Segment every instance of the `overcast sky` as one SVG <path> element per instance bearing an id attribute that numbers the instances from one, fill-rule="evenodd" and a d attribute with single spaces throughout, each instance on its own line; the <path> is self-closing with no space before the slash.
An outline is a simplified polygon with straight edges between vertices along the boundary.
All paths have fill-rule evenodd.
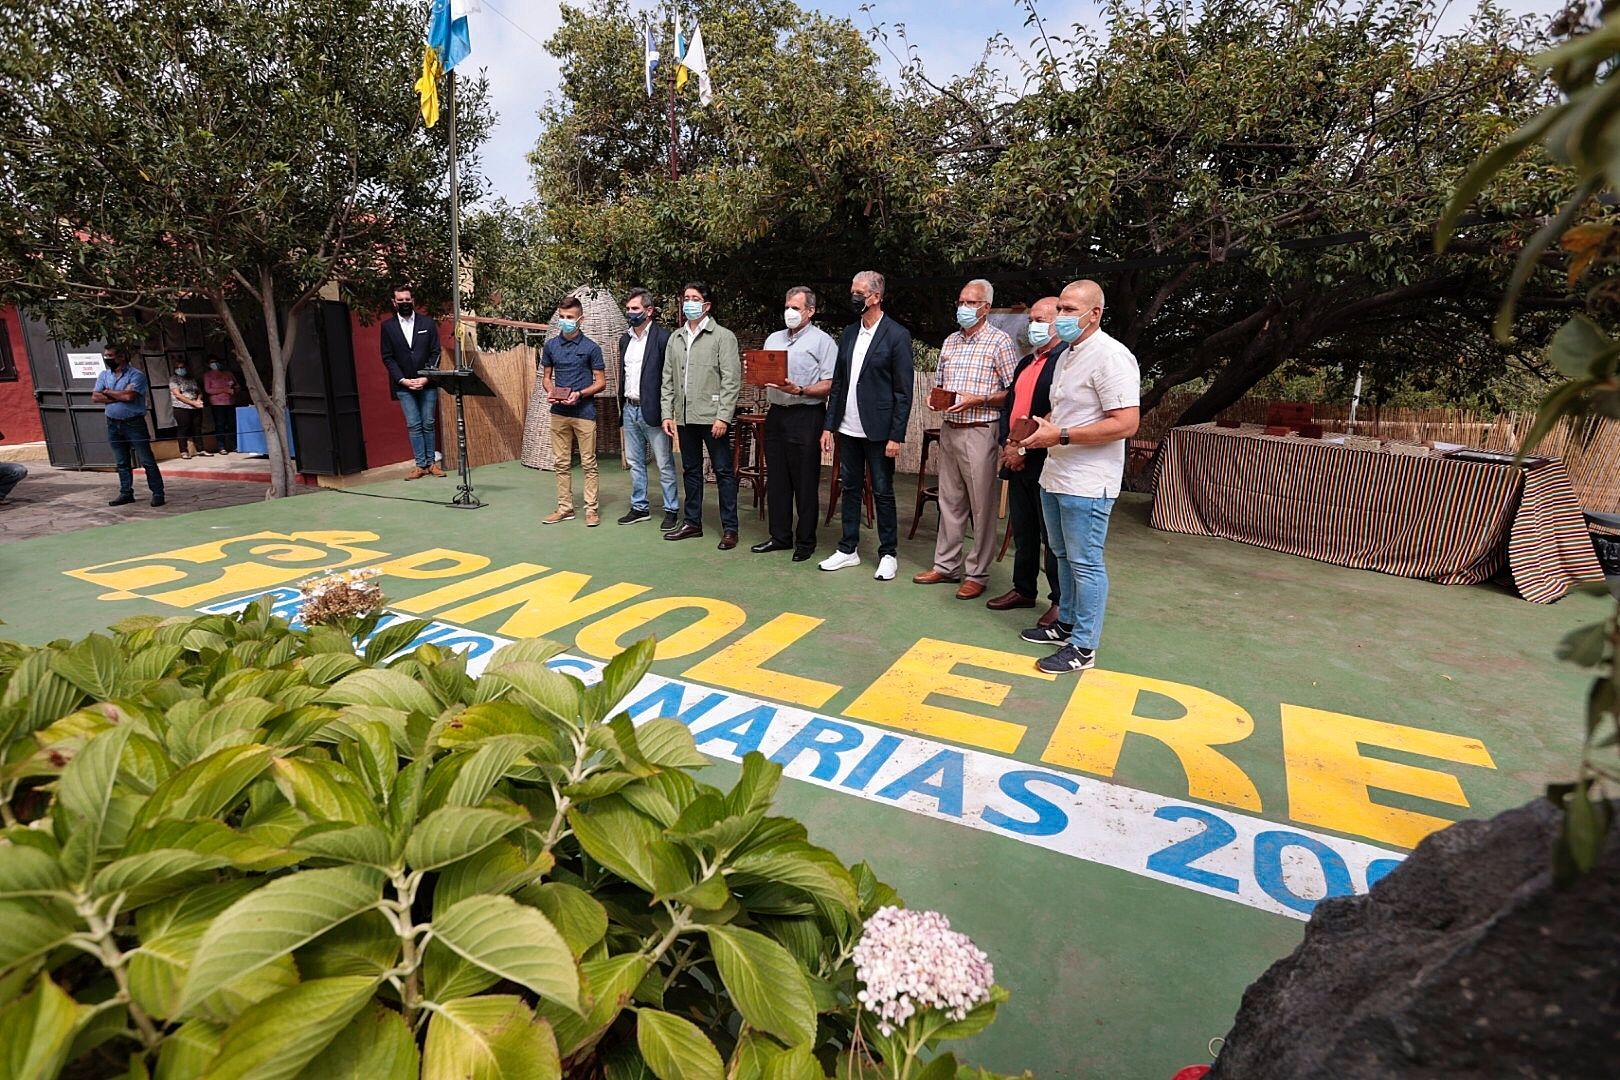
<path id="1" fill-rule="evenodd" d="M 558 64 L 542 46 L 559 25 L 558 5 L 552 0 L 482 0 L 483 11 L 473 15 L 471 64 L 487 72 L 498 123 L 483 151 L 484 169 L 495 195 L 520 203 L 533 196 L 526 156 L 541 131 L 536 112 L 558 88 Z M 1026 54 L 1034 31 L 1025 26 L 1026 10 L 1014 0 L 869 0 L 870 13 L 860 11 L 862 0 L 799 0 L 802 6 L 849 18 L 864 31 L 875 21 L 891 28 L 901 24 L 936 83 L 966 70 L 982 53 L 985 42 L 999 31 Z M 1097 22 L 1097 6 L 1089 0 L 1043 0 L 1037 5 L 1051 33 L 1065 32 L 1070 23 Z M 1564 6 L 1560 0 L 1505 0 L 1504 7 L 1517 14 L 1549 15 Z M 1448 29 L 1462 25 L 1474 8 L 1472 0 L 1453 0 L 1443 20 Z M 879 45 L 877 50 L 886 74 L 892 79 L 898 65 Z M 890 42 L 897 53 L 903 48 L 891 32 Z M 723 93 L 723 76 L 715 72 L 718 90 Z M 639 57 L 626 56 L 626 63 L 639 66 Z M 1003 68 L 1011 71 L 1012 61 L 1001 61 Z"/>

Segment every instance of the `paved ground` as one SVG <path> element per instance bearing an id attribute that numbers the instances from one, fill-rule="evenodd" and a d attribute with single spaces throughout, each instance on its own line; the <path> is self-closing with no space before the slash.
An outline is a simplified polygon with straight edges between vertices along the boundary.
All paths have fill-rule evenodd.
<path id="1" fill-rule="evenodd" d="M 857 721 L 885 732 L 1026 770 L 1001 776 L 1003 828 L 987 828 L 973 808 L 998 794 L 956 781 L 944 770 L 894 796 L 841 771 L 833 782 L 787 784 L 781 804 L 848 860 L 869 859 L 913 906 L 943 909 L 988 952 L 1014 997 L 999 1022 L 968 1048 L 971 1057 L 996 1069 L 1068 1077 L 1156 1080 L 1207 1057 L 1207 1040 L 1225 1031 L 1246 984 L 1298 942 L 1302 924 L 1266 898 L 1311 893 L 1331 863 L 1348 860 L 1356 889 L 1373 876 L 1368 851 L 1396 858 L 1429 828 L 1522 804 L 1575 761 L 1584 696 L 1582 673 L 1551 660 L 1558 639 L 1604 612 L 1603 600 L 1578 594 L 1550 607 L 1526 603 L 1493 586 L 1455 588 L 1332 567 L 1221 541 L 1149 530 L 1145 499 L 1122 499 L 1108 544 L 1113 590 L 1099 668 L 1078 680 L 1043 681 L 1029 674 L 1038 651 L 1015 640 L 1031 612 L 1000 614 L 905 580 L 930 562 L 933 517 L 901 551 L 901 580 L 873 582 L 870 533 L 861 567 L 834 574 L 746 550 L 765 530 L 744 499 L 741 547 L 718 553 L 712 489 L 706 538 L 672 545 L 649 524 L 617 528 L 628 481 L 614 463 L 604 465 L 602 527 L 538 524 L 554 504 L 553 477 L 508 463 L 475 472 L 488 508 L 466 513 L 428 504 L 450 487 L 398 482 L 185 515 L 141 508 L 116 532 L 98 528 L 0 546 L 0 616 L 8 633 L 29 641 L 82 633 L 138 611 L 171 612 L 297 577 L 340 559 L 383 564 L 383 588 L 401 606 L 492 634 L 553 636 L 581 656 L 605 658 L 616 640 L 659 635 L 658 674 L 811 709 L 831 733 Z M 90 511 L 107 490 L 87 487 L 59 498 Z M 1073 828 L 1047 836 L 1059 802 Z M 990 595 L 1007 588 L 1008 563 L 993 570 Z M 902 520 L 908 520 L 912 480 L 901 479 Z"/>

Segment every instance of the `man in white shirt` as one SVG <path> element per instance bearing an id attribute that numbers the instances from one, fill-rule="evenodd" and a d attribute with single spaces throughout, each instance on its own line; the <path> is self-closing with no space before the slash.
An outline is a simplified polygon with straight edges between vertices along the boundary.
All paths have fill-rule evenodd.
<path id="1" fill-rule="evenodd" d="M 1059 564 L 1060 610 L 1056 623 L 1023 631 L 1021 639 L 1034 643 L 1060 645 L 1055 653 L 1036 662 L 1037 669 L 1054 675 L 1093 668 L 1108 594 L 1108 578 L 1103 553 L 1109 519 L 1123 482 L 1126 442 L 1139 428 L 1140 375 L 1137 361 L 1128 348 L 1099 328 L 1105 302 L 1100 285 L 1084 279 L 1067 285 L 1059 299 L 1054 329 L 1067 345 L 1051 384 L 1051 417 L 1034 417 L 1038 430 L 1019 445 L 1029 449 L 1050 448 L 1041 474 L 1042 504 L 1048 543 Z"/>
<path id="2" fill-rule="evenodd" d="M 793 562 L 808 560 L 817 546 L 818 497 L 821 455 L 820 437 L 824 427 L 827 395 L 830 391 L 839 347 L 830 336 L 812 323 L 817 303 L 813 290 L 798 285 L 785 293 L 784 327 L 766 338 L 764 349 L 787 351 L 787 381 L 767 387 L 769 407 L 764 426 L 769 537 L 749 549 L 756 554 L 793 549 Z"/>
<path id="3" fill-rule="evenodd" d="M 892 581 L 897 571 L 898 527 L 893 481 L 896 457 L 905 440 L 911 404 L 914 366 L 910 331 L 882 312 L 886 279 L 876 271 L 864 271 L 853 278 L 850 301 L 858 321 L 844 329 L 840 338 L 822 439 L 822 452 L 831 454 L 836 440 L 841 483 L 843 536 L 835 552 L 817 565 L 824 571 L 834 571 L 859 564 L 858 546 L 866 477 L 870 476 L 879 538 L 879 561 L 873 578 Z"/>

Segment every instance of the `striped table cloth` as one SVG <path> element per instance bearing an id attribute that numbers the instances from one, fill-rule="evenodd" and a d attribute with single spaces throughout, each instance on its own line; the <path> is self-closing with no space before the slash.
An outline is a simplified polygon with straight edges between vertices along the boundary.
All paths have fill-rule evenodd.
<path id="1" fill-rule="evenodd" d="M 1159 448 L 1150 525 L 1163 530 L 1225 538 L 1339 565 L 1454 584 L 1476 584 L 1500 575 L 1523 599 L 1552 603 L 1579 582 L 1603 580 L 1576 497 L 1561 461 L 1533 468 L 1459 461 L 1440 456 L 1370 451 L 1309 439 L 1274 437 L 1207 424 L 1171 429 Z"/>

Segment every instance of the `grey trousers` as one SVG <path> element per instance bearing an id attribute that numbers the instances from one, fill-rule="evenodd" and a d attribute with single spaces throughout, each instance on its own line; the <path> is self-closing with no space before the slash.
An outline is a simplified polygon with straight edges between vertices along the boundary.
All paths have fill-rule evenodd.
<path id="1" fill-rule="evenodd" d="M 985 584 L 996 550 L 999 449 L 995 425 L 971 427 L 946 421 L 941 426 L 938 480 L 940 518 L 933 567 L 943 574 Z M 965 533 L 971 521 L 973 540 L 972 550 L 964 559 Z"/>

